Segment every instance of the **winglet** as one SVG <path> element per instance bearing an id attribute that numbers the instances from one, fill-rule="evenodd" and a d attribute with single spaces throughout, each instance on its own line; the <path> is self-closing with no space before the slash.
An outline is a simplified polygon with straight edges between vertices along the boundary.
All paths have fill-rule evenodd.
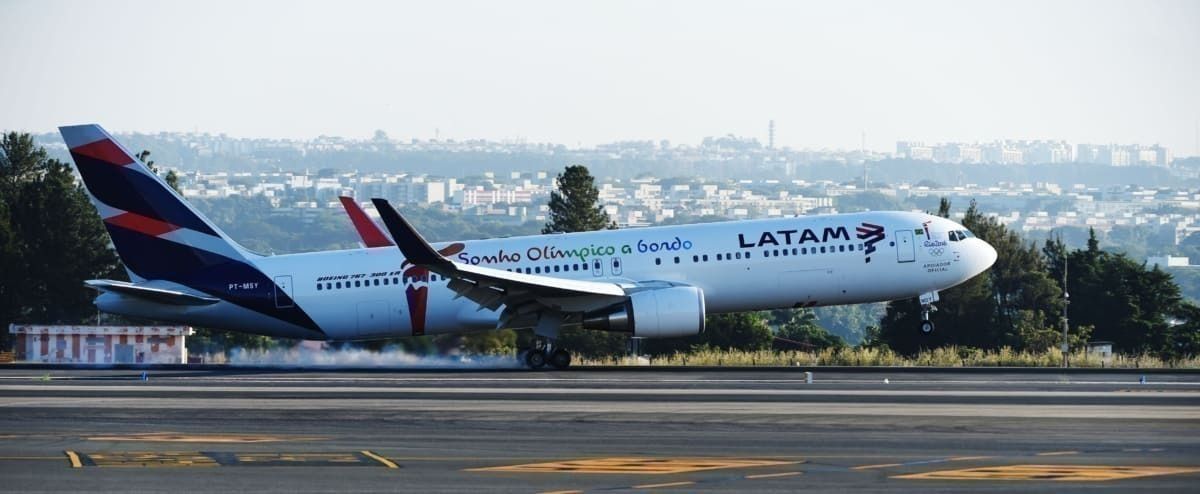
<path id="1" fill-rule="evenodd" d="M 363 210 L 353 198 L 344 196 L 338 196 L 341 202 L 365 246 L 369 248 L 376 247 L 386 247 L 395 245 L 371 219 L 366 214 Z"/>
<path id="2" fill-rule="evenodd" d="M 445 265 L 451 262 L 436 251 L 390 204 L 387 200 L 373 197 L 372 201 L 396 244 L 408 262 L 416 265 L 425 266 Z"/>

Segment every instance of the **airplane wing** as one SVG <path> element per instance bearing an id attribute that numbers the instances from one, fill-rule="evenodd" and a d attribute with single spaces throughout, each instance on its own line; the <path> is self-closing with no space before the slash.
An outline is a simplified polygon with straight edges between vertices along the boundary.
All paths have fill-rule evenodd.
<path id="1" fill-rule="evenodd" d="M 106 292 L 112 292 L 144 299 L 154 302 L 172 305 L 182 305 L 195 306 L 216 304 L 220 299 L 196 295 L 180 291 L 137 285 L 132 283 L 114 280 L 86 280 L 85 285 L 96 290 Z"/>
<path id="2" fill-rule="evenodd" d="M 438 253 L 385 199 L 372 199 L 392 237 L 409 263 L 422 267 L 449 279 L 448 287 L 458 295 L 476 302 L 483 308 L 496 310 L 503 306 L 508 319 L 546 309 L 569 312 L 586 311 L 625 301 L 626 293 L 622 287 L 614 283 L 564 279 L 532 275 L 455 262 Z"/>
<path id="3" fill-rule="evenodd" d="M 363 210 L 353 198 L 339 195 L 339 199 L 351 220 L 361 239 L 365 247 L 386 247 L 395 245 Z"/>

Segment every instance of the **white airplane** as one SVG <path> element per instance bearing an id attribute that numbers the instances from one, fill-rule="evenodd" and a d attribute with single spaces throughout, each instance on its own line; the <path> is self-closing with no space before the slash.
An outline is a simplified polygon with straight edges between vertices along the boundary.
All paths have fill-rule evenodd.
<path id="1" fill-rule="evenodd" d="M 872 302 L 919 297 L 926 313 L 920 330 L 933 331 L 928 315 L 939 292 L 980 274 L 995 262 L 996 250 L 953 221 L 919 212 L 874 212 L 627 229 L 429 244 L 385 199 L 372 200 L 394 241 L 373 239 L 381 247 L 271 256 L 256 255 L 234 242 L 97 125 L 60 127 L 60 132 L 132 281 L 88 280 L 87 285 L 102 292 L 94 302 L 102 310 L 117 314 L 281 337 L 320 340 L 359 340 L 512 328 L 532 328 L 537 336 L 535 347 L 523 352 L 527 366 L 565 368 L 572 362 L 569 350 L 555 344 L 562 327 L 579 327 L 656 339 L 702 333 L 706 314 Z"/>

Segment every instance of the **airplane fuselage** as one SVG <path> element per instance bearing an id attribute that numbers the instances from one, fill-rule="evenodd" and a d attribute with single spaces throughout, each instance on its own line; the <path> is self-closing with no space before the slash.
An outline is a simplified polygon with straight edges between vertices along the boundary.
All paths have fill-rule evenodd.
<path id="1" fill-rule="evenodd" d="M 708 313 L 847 304 L 896 300 L 948 288 L 979 274 L 994 262 L 995 252 L 983 241 L 956 233 L 967 230 L 952 221 L 922 213 L 869 212 L 477 240 L 436 244 L 436 248 L 451 261 L 547 277 L 607 282 L 630 286 L 658 282 L 678 283 L 700 288 Z M 237 270 L 180 285 L 163 282 L 164 287 L 201 291 L 223 300 L 215 305 L 182 309 L 106 293 L 96 303 L 106 311 L 279 336 L 337 340 L 369 339 L 493 329 L 499 326 L 500 310 L 481 309 L 473 300 L 456 297 L 444 278 L 407 263 L 394 246 L 273 256 L 251 260 L 260 275 L 239 277 Z M 291 314 L 302 312 L 306 317 L 274 317 L 270 308 Z M 245 300 L 253 301 L 258 310 L 247 310 Z"/>

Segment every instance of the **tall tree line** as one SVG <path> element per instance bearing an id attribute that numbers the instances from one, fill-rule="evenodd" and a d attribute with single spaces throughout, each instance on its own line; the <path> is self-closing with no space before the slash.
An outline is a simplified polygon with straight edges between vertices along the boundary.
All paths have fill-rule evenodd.
<path id="1" fill-rule="evenodd" d="M 1060 345 L 1064 298 L 1062 280 L 1065 265 L 1069 298 L 1070 343 L 1073 349 L 1090 340 L 1113 341 L 1115 351 L 1126 353 L 1150 353 L 1169 359 L 1200 353 L 1200 310 L 1183 300 L 1171 276 L 1156 267 L 1150 268 L 1121 254 L 1102 251 L 1093 231 L 1085 249 L 1070 250 L 1060 240 L 1049 240 L 1041 247 L 1026 241 L 996 219 L 982 215 L 972 201 L 961 223 L 997 250 L 997 262 L 991 269 L 956 287 L 943 291 L 932 318 L 939 330 L 926 336 L 916 330 L 922 311 L 915 298 L 889 303 L 878 332 L 870 337 L 869 345 L 884 345 L 907 355 L 926 349 L 952 345 L 982 349 L 1010 348 L 1039 351 Z M 943 199 L 937 213 L 946 218 L 950 213 L 950 203 Z"/>
<path id="2" fill-rule="evenodd" d="M 0 137 L 0 347 L 7 348 L 10 342 L 7 327 L 9 323 L 80 323 L 96 315 L 92 300 L 96 293 L 82 285 L 84 280 L 98 278 L 123 278 L 124 274 L 112 249 L 105 230 L 84 189 L 77 181 L 69 165 L 48 157 L 46 151 L 35 144 L 30 135 L 11 132 Z"/>

